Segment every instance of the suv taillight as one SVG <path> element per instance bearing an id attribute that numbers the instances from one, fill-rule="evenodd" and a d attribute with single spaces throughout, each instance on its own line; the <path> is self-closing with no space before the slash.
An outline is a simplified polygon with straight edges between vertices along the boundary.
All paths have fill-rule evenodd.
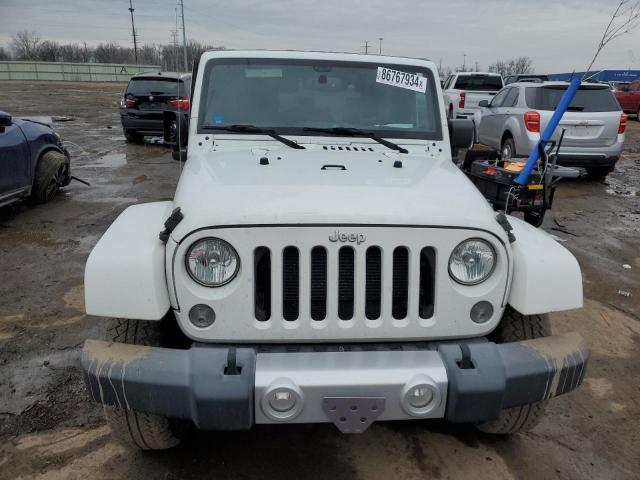
<path id="1" fill-rule="evenodd" d="M 534 111 L 524 113 L 524 121 L 526 129 L 530 132 L 535 133 L 540 133 L 540 122 L 541 118 L 539 113 Z"/>
<path id="2" fill-rule="evenodd" d="M 123 103 L 125 108 L 134 108 L 136 104 L 136 101 L 132 99 L 124 99 L 124 101 Z"/>
<path id="3" fill-rule="evenodd" d="M 463 109 L 464 107 L 465 109 L 466 98 L 466 94 L 467 93 L 463 92 L 461 94 L 460 92 L 459 108 Z"/>
<path id="4" fill-rule="evenodd" d="M 621 134 L 625 133 L 627 125 L 628 117 L 626 114 L 622 114 L 620 118 L 619 128 L 618 130 L 618 134 Z"/>
<path id="5" fill-rule="evenodd" d="M 169 102 L 171 106 L 179 110 L 186 111 L 188 111 L 190 107 L 190 100 L 188 99 L 175 99 L 177 100 L 172 100 Z"/>

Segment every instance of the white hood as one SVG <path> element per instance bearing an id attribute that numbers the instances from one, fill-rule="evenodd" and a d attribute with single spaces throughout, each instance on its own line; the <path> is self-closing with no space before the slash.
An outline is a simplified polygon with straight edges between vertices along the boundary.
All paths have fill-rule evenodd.
<path id="1" fill-rule="evenodd" d="M 190 152 L 175 195 L 174 205 L 181 208 L 184 218 L 171 235 L 177 241 L 196 229 L 215 226 L 289 224 L 318 224 L 403 225 L 461 227 L 489 230 L 506 239 L 504 232 L 495 220 L 495 214 L 484 198 L 458 168 L 442 154 L 399 154 L 383 151 L 368 152 L 278 149 L 227 150 L 215 151 L 208 148 L 195 148 Z M 268 165 L 259 164 L 262 157 L 268 158 Z M 401 169 L 393 166 L 396 160 L 402 161 Z"/>

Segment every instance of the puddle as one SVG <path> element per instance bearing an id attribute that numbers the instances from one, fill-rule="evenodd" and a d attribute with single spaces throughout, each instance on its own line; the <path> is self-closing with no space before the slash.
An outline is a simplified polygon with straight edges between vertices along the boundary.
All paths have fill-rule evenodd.
<path id="1" fill-rule="evenodd" d="M 125 153 L 115 153 L 113 154 L 109 154 L 99 158 L 96 162 L 90 165 L 95 167 L 114 168 L 122 167 L 127 164 L 127 158 Z"/>

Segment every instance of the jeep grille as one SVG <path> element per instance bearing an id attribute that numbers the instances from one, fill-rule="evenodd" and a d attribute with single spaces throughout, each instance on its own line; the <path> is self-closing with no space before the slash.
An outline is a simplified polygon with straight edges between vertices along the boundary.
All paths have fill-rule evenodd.
<path id="1" fill-rule="evenodd" d="M 419 258 L 419 265 L 409 265 L 410 256 L 408 246 L 398 246 L 388 253 L 379 246 L 362 247 L 344 246 L 339 249 L 334 266 L 328 265 L 327 249 L 323 246 L 315 246 L 304 252 L 293 246 L 283 248 L 280 265 L 272 265 L 270 248 L 262 245 L 254 250 L 254 304 L 255 318 L 259 321 L 271 320 L 271 292 L 273 287 L 283 289 L 275 298 L 282 299 L 282 318 L 287 321 L 296 321 L 300 315 L 300 289 L 309 289 L 309 312 L 302 312 L 302 316 L 317 321 L 325 320 L 329 315 L 344 321 L 354 318 L 355 304 L 356 259 L 357 255 L 364 255 L 364 275 L 359 277 L 365 281 L 363 298 L 365 317 L 369 320 L 377 320 L 381 317 L 383 296 L 382 285 L 391 285 L 391 311 L 394 319 L 399 320 L 407 318 L 408 312 L 409 292 L 415 288 L 419 295 L 418 304 L 420 317 L 426 319 L 433 317 L 435 294 L 435 250 L 431 247 L 422 248 Z M 327 288 L 337 288 L 337 312 L 327 312 Z M 411 267 L 419 270 L 419 284 L 414 288 L 409 282 Z M 332 266 L 337 272 L 337 285 L 327 285 L 328 271 Z M 273 268 L 281 269 L 282 285 L 272 286 Z M 392 267 L 390 273 L 383 270 L 383 255 L 392 255 Z M 300 278 L 301 262 L 306 262 L 310 267 L 307 282 Z M 388 281 L 384 281 L 383 276 L 389 276 Z"/>

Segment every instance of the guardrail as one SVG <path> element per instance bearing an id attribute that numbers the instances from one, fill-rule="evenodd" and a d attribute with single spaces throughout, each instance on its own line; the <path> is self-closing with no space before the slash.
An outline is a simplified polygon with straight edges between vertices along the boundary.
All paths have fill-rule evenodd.
<path id="1" fill-rule="evenodd" d="M 83 82 L 126 82 L 135 74 L 160 70 L 160 66 L 150 65 L 106 64 L 96 63 L 78 63 L 44 62 L 0 61 L 0 80 L 29 80 Z"/>

